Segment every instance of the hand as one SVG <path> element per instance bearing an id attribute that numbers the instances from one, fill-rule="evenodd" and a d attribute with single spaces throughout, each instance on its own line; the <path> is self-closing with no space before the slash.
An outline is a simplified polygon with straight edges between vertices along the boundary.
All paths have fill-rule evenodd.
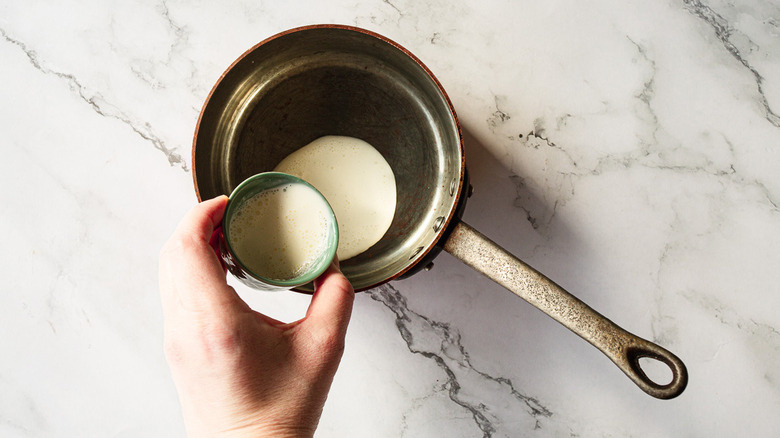
<path id="1" fill-rule="evenodd" d="M 315 283 L 315 291 L 305 317 L 293 323 L 283 323 L 251 309 L 226 282 L 226 273 L 215 251 L 214 232 L 221 222 L 227 199 L 223 196 L 198 204 L 186 215 L 162 250 L 160 257 L 160 288 L 164 318 L 165 352 L 180 399 L 185 424 L 189 437 L 242 436 L 300 437 L 313 435 L 344 348 L 344 341 L 354 299 L 354 289 L 340 271 L 336 261 Z"/>

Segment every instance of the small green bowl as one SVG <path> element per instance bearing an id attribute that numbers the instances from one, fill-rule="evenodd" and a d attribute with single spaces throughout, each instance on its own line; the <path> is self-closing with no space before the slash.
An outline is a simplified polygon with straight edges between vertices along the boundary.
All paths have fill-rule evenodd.
<path id="1" fill-rule="evenodd" d="M 309 183 L 297 177 L 288 174 L 277 172 L 266 172 L 251 176 L 242 182 L 232 191 L 227 204 L 222 223 L 222 233 L 223 237 L 220 241 L 220 254 L 228 270 L 243 283 L 252 288 L 265 291 L 283 291 L 297 288 L 311 283 L 325 271 L 334 259 L 338 245 L 339 236 L 337 220 L 331 207 L 323 195 Z M 254 272 L 244 264 L 236 254 L 231 244 L 230 229 L 230 223 L 235 213 L 246 201 L 256 194 L 289 184 L 300 184 L 309 188 L 328 205 L 329 219 L 327 245 L 323 251 L 304 273 L 293 278 L 284 280 L 272 279 Z M 314 290 L 311 286 L 305 289 Z"/>

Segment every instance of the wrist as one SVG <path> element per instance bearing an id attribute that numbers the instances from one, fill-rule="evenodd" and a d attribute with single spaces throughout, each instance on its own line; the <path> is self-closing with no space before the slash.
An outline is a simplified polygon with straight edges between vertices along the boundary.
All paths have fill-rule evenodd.
<path id="1" fill-rule="evenodd" d="M 187 437 L 190 438 L 290 438 L 312 438 L 317 425 L 310 427 L 277 423 L 259 422 L 257 423 L 245 423 L 242 425 L 232 425 L 226 428 L 206 427 L 187 427 Z"/>
<path id="2" fill-rule="evenodd" d="M 314 431 L 306 428 L 292 427 L 287 427 L 279 425 L 258 425 L 237 429 L 233 429 L 212 435 L 209 437 L 222 438 L 310 438 L 314 436 Z"/>

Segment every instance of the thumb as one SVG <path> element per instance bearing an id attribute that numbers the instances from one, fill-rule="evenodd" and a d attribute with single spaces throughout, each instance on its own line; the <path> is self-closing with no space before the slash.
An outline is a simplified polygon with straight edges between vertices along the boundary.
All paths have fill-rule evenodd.
<path id="1" fill-rule="evenodd" d="M 303 323 L 312 334 L 326 337 L 327 339 L 343 341 L 351 316 L 355 295 L 353 287 L 345 276 L 341 272 L 338 265 L 336 260 L 314 283 L 315 291 L 305 317 Z"/>

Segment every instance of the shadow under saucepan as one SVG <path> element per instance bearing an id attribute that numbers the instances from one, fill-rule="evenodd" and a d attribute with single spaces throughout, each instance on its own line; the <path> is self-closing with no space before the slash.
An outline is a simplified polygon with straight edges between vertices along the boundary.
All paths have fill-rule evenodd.
<path id="1" fill-rule="evenodd" d="M 443 251 L 435 260 L 432 269 L 389 284 L 403 297 L 405 309 L 393 309 L 401 320 L 408 313 L 424 315 L 427 320 L 443 323 L 455 330 L 473 365 L 489 373 L 516 370 L 516 374 L 501 376 L 522 379 L 521 370 L 535 369 L 525 376 L 531 381 L 555 379 L 555 373 L 564 365 L 560 351 L 590 352 L 602 366 L 619 371 L 594 348 L 545 314 L 499 285 Z M 587 261 L 580 259 L 587 250 L 567 225 L 567 219 L 554 217 L 555 205 L 548 203 L 527 184 L 522 176 L 516 175 L 494 156 L 482 140 L 465 123 L 462 127 L 466 152 L 466 162 L 474 192 L 466 204 L 463 220 L 505 249 L 577 295 L 577 273 Z M 400 298 L 382 298 L 376 290 L 367 292 L 390 307 Z M 551 245 L 568 247 L 566 252 L 552 250 Z M 589 291 L 577 296 L 587 302 Z M 403 327 L 413 333 L 415 328 Z"/>

